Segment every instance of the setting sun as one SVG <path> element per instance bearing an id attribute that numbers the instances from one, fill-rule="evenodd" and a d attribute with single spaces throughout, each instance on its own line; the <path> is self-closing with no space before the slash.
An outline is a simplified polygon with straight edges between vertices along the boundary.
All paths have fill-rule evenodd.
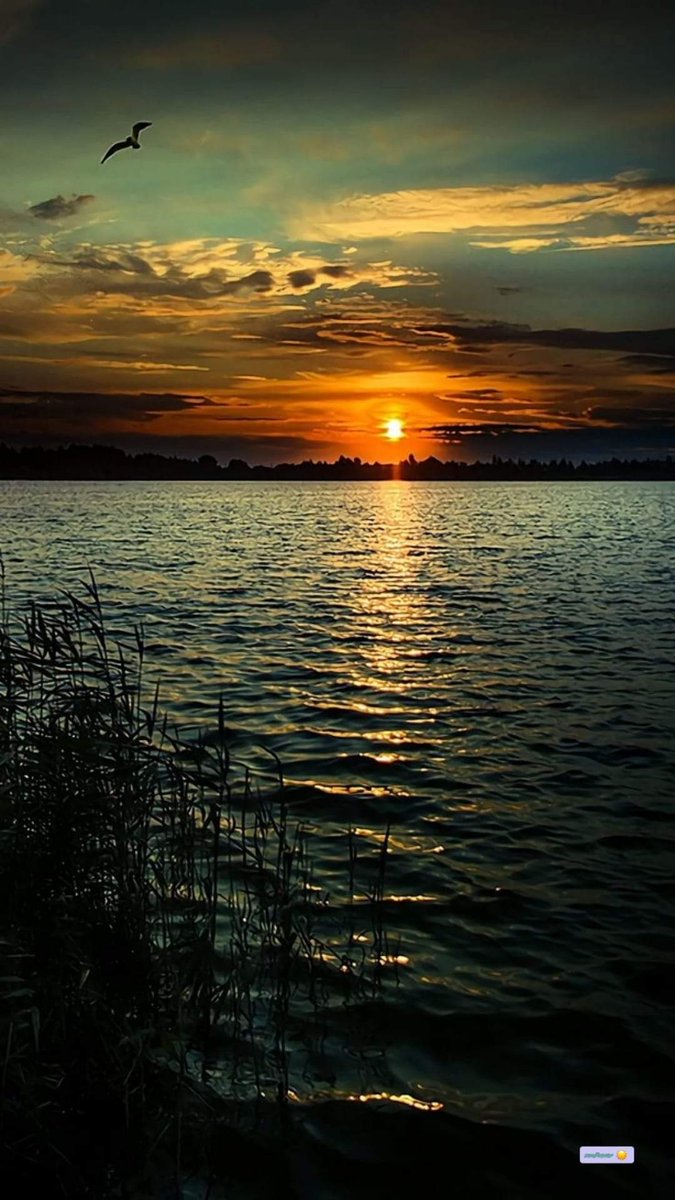
<path id="1" fill-rule="evenodd" d="M 403 437 L 404 432 L 402 423 L 400 419 L 391 419 L 386 422 L 385 431 L 386 437 L 390 440 L 394 441 L 399 440 Z"/>

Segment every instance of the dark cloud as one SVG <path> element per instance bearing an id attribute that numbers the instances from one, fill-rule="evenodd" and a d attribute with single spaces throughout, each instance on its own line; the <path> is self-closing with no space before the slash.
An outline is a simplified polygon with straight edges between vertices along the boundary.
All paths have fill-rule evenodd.
<path id="1" fill-rule="evenodd" d="M 168 393 L 159 394 L 145 393 L 105 393 L 34 391 L 0 388 L 0 419 L 28 430 L 37 426 L 62 425 L 66 428 L 90 432 L 103 422 L 130 420 L 149 423 L 164 414 L 211 406 L 213 402 L 206 397 Z"/>
<path id="2" fill-rule="evenodd" d="M 602 331 L 580 328 L 544 329 L 494 320 L 476 324 L 463 317 L 422 326 L 415 312 L 399 315 L 395 321 L 387 315 L 358 310 L 352 312 L 342 306 L 300 314 L 268 327 L 258 326 L 262 340 L 319 348 L 326 345 L 359 346 L 375 351 L 395 347 L 418 354 L 447 356 L 449 350 L 455 363 L 458 353 L 489 354 L 500 348 L 511 358 L 519 347 L 548 349 L 616 351 L 637 347 L 635 355 L 624 355 L 618 361 L 630 365 L 644 365 L 654 373 L 670 371 L 670 351 L 675 357 L 675 329 Z M 503 361 L 491 368 L 486 365 L 448 374 L 448 380 L 463 380 L 466 386 L 454 393 L 448 392 L 444 399 L 502 401 L 507 393 L 493 383 L 496 374 L 514 381 L 521 379 L 564 382 L 567 371 L 580 372 L 579 363 L 564 363 L 560 366 L 526 366 L 521 371 Z M 308 283 L 308 275 L 298 271 L 291 274 L 295 286 Z M 486 379 L 486 386 L 469 387 L 468 381 Z M 292 330 L 292 342 L 283 334 Z"/>
<path id="3" fill-rule="evenodd" d="M 447 322 L 424 327 L 421 332 L 445 333 L 458 342 L 461 348 L 470 347 L 474 350 L 499 345 L 538 345 L 553 348 L 619 351 L 633 353 L 675 356 L 675 328 L 640 330 L 602 331 L 578 328 L 569 328 L 537 330 L 527 325 L 495 321 L 478 324 Z"/>
<path id="4" fill-rule="evenodd" d="M 476 432 L 466 437 L 466 426 L 434 426 L 428 433 L 430 440 L 434 437 L 441 446 L 453 446 L 451 457 L 469 461 L 486 460 L 496 454 L 503 458 L 521 458 L 547 461 L 564 457 L 577 462 L 609 459 L 613 457 L 628 458 L 660 457 L 675 453 L 675 428 L 662 422 L 648 425 L 642 428 L 606 427 L 599 426 L 570 429 L 537 429 L 534 424 L 520 430 L 515 426 L 501 426 L 501 432 L 495 434 L 495 425 L 474 426 Z"/>
<path id="5" fill-rule="evenodd" d="M 124 251 L 117 253 L 115 257 L 111 257 L 104 251 L 87 250 L 77 253 L 74 258 L 60 263 L 62 265 L 84 270 L 105 271 L 120 271 L 134 274 L 155 275 L 154 267 L 139 255 Z"/>
<path id="6" fill-rule="evenodd" d="M 81 208 L 95 199 L 94 195 L 89 194 L 73 195 L 69 200 L 60 195 L 43 201 L 29 207 L 28 212 L 37 219 L 46 220 L 57 220 L 75 215 Z"/>
<path id="7" fill-rule="evenodd" d="M 526 369 L 515 372 L 509 375 L 509 378 L 515 379 L 533 377 L 548 377 L 559 378 L 559 372 L 554 370 L 540 369 L 532 368 L 534 369 Z M 565 367 L 569 367 L 573 364 L 564 364 Z"/>
<path id="8" fill-rule="evenodd" d="M 440 423 L 420 429 L 420 433 L 443 444 L 463 445 L 470 444 L 476 455 L 497 452 L 504 455 L 521 455 L 548 458 L 565 453 L 579 459 L 592 454 L 603 456 L 659 454 L 672 452 L 675 429 L 675 397 L 668 392 L 654 395 L 654 390 L 627 392 L 610 388 L 598 389 L 592 402 L 583 407 L 583 397 L 576 409 L 558 408 L 547 415 L 547 424 L 542 424 L 539 413 L 530 421 L 522 420 L 524 414 L 511 423 L 503 420 L 491 421 Z M 567 424 L 567 428 L 551 428 L 549 418 Z M 473 416 L 488 410 L 473 408 L 465 411 Z"/>
<path id="9" fill-rule="evenodd" d="M 282 416 L 256 416 L 242 415 L 238 412 L 234 413 L 216 411 L 211 415 L 211 419 L 218 422 L 243 423 L 252 423 L 271 424 L 288 421 L 288 417 Z"/>
<path id="10" fill-rule="evenodd" d="M 322 312 L 315 309 L 304 314 L 294 315 L 293 320 L 284 320 L 280 326 L 274 325 L 262 331 L 269 340 L 277 341 L 281 332 L 292 330 L 294 343 L 326 349 L 326 343 L 346 346 L 350 344 L 368 346 L 374 349 L 385 347 L 398 347 L 415 352 L 427 351 L 436 348 L 423 343 L 416 328 L 406 326 L 406 313 L 399 314 L 396 320 L 365 310 L 351 313 L 341 308 L 328 307 Z"/>
<path id="11" fill-rule="evenodd" d="M 289 272 L 287 277 L 292 287 L 299 289 L 311 286 L 315 283 L 318 275 L 324 275 L 334 279 L 339 279 L 349 277 L 351 273 L 348 267 L 342 264 L 336 264 L 334 265 L 324 265 L 317 270 L 307 269 L 299 269 Z"/>
<path id="12" fill-rule="evenodd" d="M 462 83 L 468 63 L 488 81 L 512 54 L 526 78 L 539 80 L 541 100 L 558 98 L 564 66 L 568 92 L 570 54 L 609 76 L 616 92 L 636 86 L 634 77 L 619 74 L 623 54 L 635 53 L 635 45 L 648 49 L 657 69 L 661 65 L 673 23 L 666 4 L 659 9 L 659 36 L 654 38 L 654 23 L 646 20 L 640 9 L 626 0 L 614 0 L 610 22 L 603 5 L 575 0 L 545 9 L 535 0 L 521 0 L 506 10 L 494 0 L 431 0 L 421 7 L 404 0 L 343 1 L 340 5 L 308 5 L 307 0 L 258 0 L 253 4 L 232 0 L 223 19 L 222 5 L 213 0 L 197 0 L 189 6 L 170 0 L 148 0 L 142 5 L 126 0 L 113 5 L 92 5 L 90 0 L 68 0 L 69 21 L 62 21 L 58 2 L 46 6 L 41 39 L 48 45 L 99 45 L 115 64 L 133 59 L 141 69 L 209 70 L 216 73 L 249 67 L 279 86 L 274 60 L 281 57 L 291 84 L 304 91 L 313 82 L 312 73 L 298 69 L 300 62 L 321 61 L 321 77 L 331 67 L 348 68 L 352 77 L 367 69 L 378 82 L 391 76 L 401 89 L 401 79 L 414 77 L 418 90 L 425 77 L 447 74 L 450 63 Z M 594 99 L 598 88 L 577 67 L 574 94 Z M 3 0 L 3 6 L 27 8 L 31 0 Z"/>
<path id="13" fill-rule="evenodd" d="M 488 399 L 493 401 L 503 398 L 504 394 L 501 390 L 489 387 L 487 388 L 481 388 L 473 390 L 467 390 L 451 394 L 453 399 L 474 400 L 484 400 Z"/>
<path id="14" fill-rule="evenodd" d="M 656 374 L 670 374 L 675 373 L 675 357 L 671 358 L 666 355 L 635 354 L 625 356 L 619 361 L 623 364 L 630 367 L 638 367 L 646 369 L 649 373 Z"/>
<path id="15" fill-rule="evenodd" d="M 675 428 L 675 399 L 665 397 L 662 405 L 642 406 L 637 410 L 633 410 L 617 405 L 599 405 L 586 410 L 584 416 L 593 421 L 602 422 L 609 422 L 627 429 L 649 431 L 655 427 L 670 427 Z"/>
<path id="16" fill-rule="evenodd" d="M 520 294 L 530 289 L 524 287 L 515 285 L 497 285 L 495 289 L 501 296 L 505 297 L 514 294 Z"/>
<path id="17" fill-rule="evenodd" d="M 462 424 L 442 424 L 421 428 L 420 433 L 428 435 L 439 441 L 454 443 L 466 437 L 500 437 L 506 434 L 528 434 L 539 433 L 543 431 L 542 426 L 531 424 L 480 423 L 472 425 Z"/>
<path id="18" fill-rule="evenodd" d="M 249 291 L 264 293 L 272 289 L 275 282 L 273 275 L 267 270 L 257 269 L 244 276 L 232 279 L 223 268 L 213 268 L 199 275 L 190 274 L 178 264 L 172 264 L 160 275 L 140 254 L 124 251 L 109 253 L 104 250 L 89 249 L 76 253 L 70 260 L 49 256 L 39 256 L 41 261 L 51 266 L 91 273 L 90 288 L 99 292 L 151 298 L 160 297 L 171 297 L 196 300 L 217 298 Z"/>
<path id="19" fill-rule="evenodd" d="M 150 284 L 141 286 L 138 291 L 148 291 L 152 295 L 161 295 L 181 297 L 192 299 L 205 299 L 236 294 L 241 292 L 252 291 L 262 294 L 272 289 L 275 281 L 273 276 L 268 270 L 256 270 L 245 276 L 230 280 L 224 271 L 215 268 L 201 276 L 192 277 L 187 275 L 178 268 L 173 268 L 160 277 L 156 276 Z"/>
<path id="20" fill-rule="evenodd" d="M 289 272 L 287 277 L 289 282 L 293 288 L 301 289 L 310 286 L 314 284 L 316 278 L 316 274 L 313 270 L 307 269 L 300 269 Z"/>
<path id="21" fill-rule="evenodd" d="M 494 375 L 494 371 L 485 369 L 474 369 L 469 371 L 448 374 L 447 378 L 452 379 L 480 378 L 491 377 Z"/>
<path id="22" fill-rule="evenodd" d="M 411 345 L 407 341 L 396 333 L 386 328 L 350 328 L 328 327 L 322 330 L 317 331 L 317 337 L 323 340 L 341 344 L 352 343 L 369 345 L 374 347 L 383 346 L 398 346 L 402 347 Z"/>

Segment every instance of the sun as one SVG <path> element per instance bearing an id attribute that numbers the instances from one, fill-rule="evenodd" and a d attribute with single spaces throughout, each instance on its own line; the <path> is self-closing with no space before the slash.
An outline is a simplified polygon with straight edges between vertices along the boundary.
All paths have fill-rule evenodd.
<path id="1" fill-rule="evenodd" d="M 389 440 L 396 441 L 401 439 L 404 435 L 404 431 L 402 421 L 399 419 L 389 419 L 385 425 L 385 435 Z"/>

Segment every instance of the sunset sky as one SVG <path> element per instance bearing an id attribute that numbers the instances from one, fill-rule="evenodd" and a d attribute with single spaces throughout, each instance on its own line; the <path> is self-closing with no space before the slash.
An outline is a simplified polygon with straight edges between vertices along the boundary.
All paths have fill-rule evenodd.
<path id="1" fill-rule="evenodd" d="M 246 458 L 251 463 L 356 455 L 384 460 L 407 455 L 475 459 L 498 453 L 538 457 L 675 453 L 675 11 L 672 7 L 570 0 L 564 4 L 379 0 L 317 4 L 263 0 L 144 1 L 0 0 L 0 439 L 18 442 L 102 441 L 133 449 Z M 127 149 L 100 166 L 101 155 L 138 120 L 151 121 L 139 153 Z M 405 436 L 388 442 L 384 427 L 400 420 Z"/>

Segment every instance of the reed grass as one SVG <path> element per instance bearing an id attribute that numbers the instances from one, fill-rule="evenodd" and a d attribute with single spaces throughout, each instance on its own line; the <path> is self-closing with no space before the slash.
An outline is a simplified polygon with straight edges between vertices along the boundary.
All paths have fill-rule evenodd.
<path id="1" fill-rule="evenodd" d="M 192 740 L 181 736 L 160 713 L 159 698 L 145 683 L 146 650 L 141 628 L 126 639 L 109 635 L 95 581 L 51 604 L 32 605 L 16 617 L 8 611 L 3 576 L 0 603 L 0 1163 L 8 1190 L 45 1185 L 54 1197 L 152 1196 L 158 1172 L 177 1197 L 187 1173 L 214 1173 L 214 1127 L 236 1121 L 237 1107 L 275 1101 L 282 1115 L 289 1097 L 289 1043 L 332 994 L 347 1003 L 379 994 L 387 941 L 381 917 L 388 832 L 379 851 L 368 895 L 374 923 L 369 934 L 357 933 L 355 896 L 359 856 L 353 830 L 347 834 L 346 906 L 336 905 L 314 883 L 309 830 L 292 822 L 281 766 L 271 755 L 272 780 L 261 781 L 231 759 L 222 700 L 211 728 Z"/>

